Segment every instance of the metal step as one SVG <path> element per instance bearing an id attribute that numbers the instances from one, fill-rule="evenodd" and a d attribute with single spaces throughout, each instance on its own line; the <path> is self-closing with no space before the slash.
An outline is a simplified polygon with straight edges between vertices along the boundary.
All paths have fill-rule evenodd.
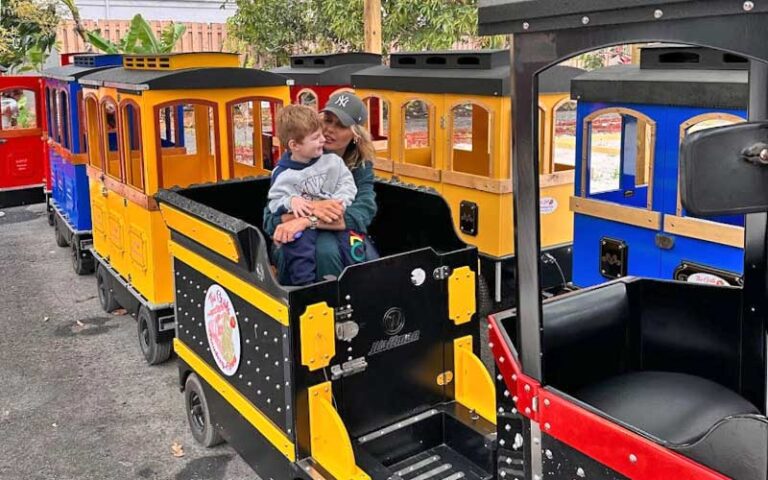
<path id="1" fill-rule="evenodd" d="M 401 461 L 388 467 L 392 472 L 404 480 L 490 480 L 492 476 L 445 444 L 433 448 Z"/>

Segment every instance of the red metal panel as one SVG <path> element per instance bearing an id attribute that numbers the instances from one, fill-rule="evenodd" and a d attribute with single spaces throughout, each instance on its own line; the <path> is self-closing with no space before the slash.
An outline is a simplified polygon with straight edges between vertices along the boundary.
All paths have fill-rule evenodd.
<path id="1" fill-rule="evenodd" d="M 542 431 L 619 473 L 635 480 L 728 480 L 725 476 L 701 465 L 623 427 L 593 413 L 548 390 L 523 374 L 518 358 L 514 355 L 505 332 L 494 317 L 489 316 L 489 342 L 499 371 L 510 392 L 517 394 L 516 404 L 520 413 L 534 421 L 538 422 Z"/>
<path id="2" fill-rule="evenodd" d="M 35 186 L 42 184 L 46 181 L 46 173 L 47 153 L 45 147 L 44 136 L 47 128 L 44 108 L 43 87 L 42 78 L 29 76 L 2 76 L 0 80 L 0 93 L 18 90 L 32 91 L 35 95 L 35 126 L 26 129 L 4 128 L 0 123 L 0 189 L 16 189 Z M 6 110 L 0 111 L 0 115 L 14 115 L 11 111 L 14 107 L 6 104 Z"/>

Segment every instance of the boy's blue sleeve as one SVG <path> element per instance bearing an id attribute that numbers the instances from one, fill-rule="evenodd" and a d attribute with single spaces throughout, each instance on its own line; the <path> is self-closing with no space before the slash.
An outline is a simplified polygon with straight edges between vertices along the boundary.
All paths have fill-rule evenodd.
<path id="1" fill-rule="evenodd" d="M 353 202 L 346 210 L 344 217 L 346 228 L 361 233 L 366 233 L 377 211 L 377 207 L 374 187 L 375 177 L 372 163 L 367 162 L 352 171 L 357 187 L 357 194 Z"/>

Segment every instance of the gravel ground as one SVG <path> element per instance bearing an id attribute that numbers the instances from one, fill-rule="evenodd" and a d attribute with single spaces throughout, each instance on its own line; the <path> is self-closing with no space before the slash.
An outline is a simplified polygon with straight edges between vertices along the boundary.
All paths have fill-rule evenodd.
<path id="1" fill-rule="evenodd" d="M 78 277 L 72 270 L 68 250 L 55 246 L 53 231 L 46 223 L 43 204 L 1 210 L 0 224 L 0 480 L 138 479 L 211 480 L 258 479 L 254 472 L 226 445 L 208 450 L 197 445 L 189 432 L 177 379 L 177 370 L 173 361 L 157 367 L 147 367 L 138 349 L 134 319 L 130 316 L 105 314 L 99 305 L 93 276 Z M 171 447 L 176 443 L 182 446 L 184 457 L 174 457 Z"/>

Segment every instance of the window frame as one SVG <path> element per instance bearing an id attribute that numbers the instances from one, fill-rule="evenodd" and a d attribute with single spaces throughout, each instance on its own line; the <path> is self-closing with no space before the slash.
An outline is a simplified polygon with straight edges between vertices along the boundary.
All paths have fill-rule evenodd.
<path id="1" fill-rule="evenodd" d="M 489 105 L 475 99 L 462 99 L 449 105 L 446 111 L 448 115 L 447 140 L 448 144 L 448 162 L 446 170 L 461 175 L 469 175 L 482 178 L 495 179 L 498 173 L 496 162 L 493 160 L 497 158 L 497 146 L 493 139 L 493 134 L 496 120 L 494 116 L 494 109 Z M 454 154 L 453 135 L 455 130 L 454 113 L 454 109 L 464 105 L 470 105 L 480 107 L 487 113 L 488 123 L 488 175 L 479 175 L 455 170 L 454 165 Z M 472 152 L 474 152 L 474 122 L 473 125 L 473 148 Z"/>
<path id="2" fill-rule="evenodd" d="M 398 174 L 415 177 L 427 180 L 439 182 L 441 179 L 440 171 L 437 167 L 437 158 L 436 151 L 438 146 L 436 142 L 437 138 L 436 132 L 437 128 L 437 115 L 438 111 L 437 106 L 434 102 L 419 96 L 411 96 L 401 100 L 399 107 L 400 127 L 399 156 L 398 161 L 394 166 L 393 171 Z M 430 161 L 429 165 L 422 165 L 406 162 L 407 151 L 412 149 L 407 148 L 406 142 L 407 122 L 407 105 L 417 101 L 423 102 L 427 106 L 428 112 L 428 120 L 427 124 L 428 132 L 428 144 L 430 151 Z"/>
<path id="3" fill-rule="evenodd" d="M 57 106 L 59 113 L 57 121 L 58 139 L 57 143 L 63 148 L 70 151 L 72 150 L 72 133 L 71 110 L 70 93 L 67 87 L 57 88 Z M 61 112 L 61 102 L 62 94 L 65 100 L 64 104 L 66 107 L 66 115 Z M 63 135 L 62 131 L 66 131 L 66 139 Z M 62 128 L 66 126 L 66 129 Z"/>
<path id="4" fill-rule="evenodd" d="M 261 102 L 265 101 L 275 105 L 275 109 L 273 122 L 276 122 L 276 118 L 279 111 L 284 107 L 284 103 L 282 99 L 276 97 L 260 96 L 247 96 L 234 99 L 226 103 L 226 109 L 225 107 L 228 135 L 228 166 L 234 178 L 235 166 L 237 164 L 244 168 L 252 168 L 261 170 L 265 170 L 263 163 L 263 159 L 260 154 L 258 160 L 254 158 L 254 165 L 249 165 L 235 162 L 235 144 L 234 140 L 235 134 L 233 114 L 235 106 L 243 103 L 252 102 L 254 110 L 257 102 L 259 109 L 259 118 L 261 121 Z M 256 151 L 256 144 L 257 142 L 256 133 L 259 132 L 258 139 L 259 152 L 263 153 L 261 122 L 259 122 L 258 131 L 255 122 L 253 132 L 254 154 Z M 274 132 L 273 139 L 277 142 L 273 142 L 273 146 L 277 146 L 281 155 L 284 150 L 277 135 L 277 129 L 276 124 L 272 126 Z"/>
<path id="5" fill-rule="evenodd" d="M 146 193 L 146 173 L 144 163 L 144 149 L 141 119 L 142 117 L 140 105 L 132 98 L 121 100 L 117 107 L 118 127 L 118 149 L 120 153 L 121 161 L 121 168 L 125 185 L 142 193 Z M 129 106 L 133 107 L 136 117 L 136 133 L 138 141 L 139 161 L 139 170 L 141 177 L 141 187 L 134 185 L 131 181 L 130 175 L 131 169 L 129 168 L 131 160 L 130 155 L 131 150 L 130 145 L 130 138 L 124 118 L 125 110 Z"/>
<path id="6" fill-rule="evenodd" d="M 153 109 L 152 123 L 154 131 L 156 151 L 155 150 L 157 165 L 157 184 L 158 188 L 163 188 L 163 170 L 161 161 L 163 156 L 159 126 L 160 124 L 160 112 L 164 109 L 170 107 L 188 105 L 202 105 L 210 108 L 213 113 L 214 128 L 213 137 L 216 143 L 213 152 L 215 159 L 214 165 L 215 175 L 215 181 L 223 180 L 221 148 L 221 126 L 219 116 L 219 103 L 214 101 L 208 100 L 202 98 L 186 97 L 171 100 L 155 105 Z M 182 121 L 177 121 L 177 140 L 179 137 L 179 132 L 183 127 L 183 118 Z M 187 141 L 185 136 L 185 147 Z"/>
<path id="7" fill-rule="evenodd" d="M 374 164 L 374 168 L 392 173 L 394 167 L 392 142 L 392 100 L 384 94 L 379 92 L 372 92 L 361 99 L 368 110 L 369 117 L 366 122 L 366 128 L 373 138 L 371 130 L 371 112 L 367 102 L 369 100 L 375 98 L 379 100 L 380 104 L 386 103 L 388 106 L 388 113 L 389 117 L 387 123 L 386 133 L 387 141 L 387 151 L 389 158 L 379 156 L 380 151 L 376 150 L 374 145 L 375 157 L 373 160 Z"/>
<path id="8" fill-rule="evenodd" d="M 320 104 L 319 97 L 318 93 L 310 88 L 306 87 L 298 91 L 296 95 L 296 104 L 301 105 L 308 106 L 301 102 L 301 96 L 305 94 L 310 94 L 314 97 L 315 101 L 315 111 L 319 112 L 320 108 Z"/>
<path id="9" fill-rule="evenodd" d="M 578 108 L 578 101 L 567 97 L 555 103 L 552 109 L 551 116 L 552 119 L 551 124 L 551 141 L 549 165 L 549 171 L 552 173 L 559 173 L 556 169 L 556 165 L 555 161 L 556 151 L 555 144 L 557 115 L 558 109 L 566 103 L 574 103 Z M 575 130 L 574 135 L 574 169 L 577 167 L 575 166 L 577 151 L 575 141 L 577 135 Z M 575 129 L 579 129 L 576 123 L 576 119 L 574 119 Z"/>
<path id="10" fill-rule="evenodd" d="M 39 105 L 42 95 L 41 89 L 26 85 L 8 85 L 0 88 L 0 96 L 7 91 L 18 90 L 31 92 L 33 94 L 35 101 L 35 106 L 34 110 L 35 116 L 35 126 L 28 128 L 21 128 L 3 129 L 0 121 L 0 132 L 3 138 L 29 136 L 33 136 L 38 132 L 42 133 L 44 131 L 42 124 L 45 119 L 40 115 L 42 112 Z"/>
<path id="11" fill-rule="evenodd" d="M 88 166 L 100 172 L 104 172 L 104 158 L 103 147 L 101 141 L 102 134 L 101 130 L 100 109 L 100 102 L 98 96 L 92 92 L 88 92 L 83 95 L 83 114 L 84 123 L 87 135 L 86 137 L 88 157 Z M 96 109 L 95 127 L 92 133 L 89 122 L 88 105 L 89 100 L 95 103 Z M 94 165 L 93 158 L 97 153 L 99 162 L 98 166 Z M 92 140 L 88 140 L 88 135 L 96 133 L 96 138 Z M 96 149 L 98 153 L 93 151 L 91 141 L 95 143 Z"/>
<path id="12" fill-rule="evenodd" d="M 624 107 L 606 107 L 592 112 L 582 120 L 581 129 L 582 133 L 581 172 L 581 179 L 579 196 L 590 200 L 603 201 L 599 199 L 590 198 L 588 189 L 589 175 L 591 171 L 590 161 L 591 129 L 591 122 L 602 115 L 615 114 L 622 116 L 622 127 L 624 116 L 633 116 L 636 120 L 645 122 L 651 130 L 650 134 L 648 168 L 648 176 L 647 188 L 646 206 L 644 210 L 653 211 L 653 201 L 654 174 L 657 134 L 657 125 L 655 121 L 645 114 L 636 110 Z M 623 152 L 623 136 L 622 139 L 622 150 L 619 169 L 620 175 L 623 170 L 624 161 Z M 628 208 L 641 209 L 640 207 L 621 205 Z"/>
<path id="13" fill-rule="evenodd" d="M 109 95 L 104 95 L 99 102 L 99 128 L 102 150 L 103 172 L 106 176 L 125 185 L 125 173 L 123 169 L 122 151 L 120 139 L 120 129 L 119 125 L 120 119 L 118 104 L 116 100 Z M 120 177 L 116 177 L 109 172 L 109 133 L 106 129 L 106 117 L 104 113 L 104 109 L 107 103 L 111 103 L 115 109 L 115 130 L 117 138 L 117 143 L 118 163 L 120 167 Z"/>

